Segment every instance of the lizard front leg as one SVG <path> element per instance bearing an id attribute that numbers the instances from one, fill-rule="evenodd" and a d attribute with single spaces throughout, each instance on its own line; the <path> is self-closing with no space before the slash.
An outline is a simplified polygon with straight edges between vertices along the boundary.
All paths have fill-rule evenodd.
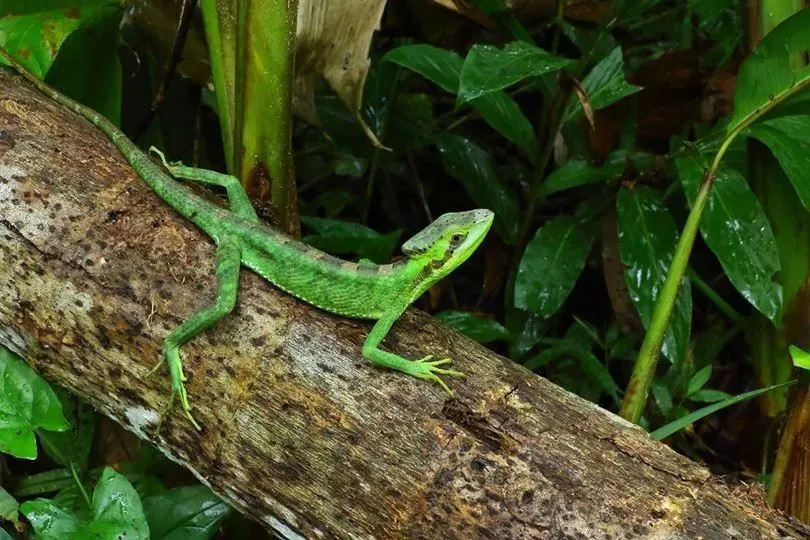
<path id="1" fill-rule="evenodd" d="M 185 166 L 180 163 L 168 163 L 163 153 L 153 146 L 148 150 L 160 158 L 164 166 L 175 178 L 187 180 L 208 185 L 213 185 L 225 188 L 229 203 L 230 210 L 236 215 L 257 223 L 259 219 L 245 190 L 236 177 L 210 170 Z"/>
<path id="2" fill-rule="evenodd" d="M 241 250 L 238 243 L 235 239 L 226 236 L 221 239 L 217 250 L 216 273 L 218 284 L 218 291 L 214 305 L 197 312 L 177 328 L 163 342 L 163 357 L 166 361 L 170 372 L 172 383 L 172 401 L 175 394 L 179 397 L 183 411 L 197 429 L 201 429 L 191 414 L 184 382 L 186 378 L 184 374 L 179 349 L 182 345 L 232 311 L 236 302 L 239 274 L 241 263 Z"/>
<path id="3" fill-rule="evenodd" d="M 439 375 L 461 377 L 465 375 L 458 371 L 443 369 L 438 366 L 450 363 L 452 359 L 431 360 L 433 356 L 429 355 L 417 360 L 409 360 L 393 353 L 382 350 L 378 347 L 390 330 L 395 321 L 401 316 L 403 310 L 397 309 L 387 313 L 376 322 L 363 345 L 363 355 L 375 365 L 397 370 L 418 378 L 433 380 L 452 396 L 452 392 Z"/>

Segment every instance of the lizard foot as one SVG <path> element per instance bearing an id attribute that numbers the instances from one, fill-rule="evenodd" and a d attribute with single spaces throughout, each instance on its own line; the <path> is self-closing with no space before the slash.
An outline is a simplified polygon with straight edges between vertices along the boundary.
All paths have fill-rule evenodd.
<path id="1" fill-rule="evenodd" d="M 440 377 L 440 375 L 452 377 L 465 377 L 463 373 L 458 371 L 445 369 L 438 367 L 452 362 L 451 358 L 446 358 L 438 360 L 432 360 L 433 355 L 428 355 L 420 359 L 412 361 L 401 370 L 412 376 L 433 381 L 439 384 L 446 392 L 452 396 L 452 392 L 445 382 Z"/>
<path id="2" fill-rule="evenodd" d="M 178 397 L 182 408 L 185 415 L 192 424 L 198 430 L 202 430 L 201 426 L 195 421 L 190 412 L 191 408 L 189 403 L 186 389 L 183 383 L 188 380 L 183 371 L 178 348 L 176 347 L 169 347 L 165 349 L 165 357 L 171 374 L 172 386 L 172 394 L 169 406 L 173 404 L 175 396 Z"/>

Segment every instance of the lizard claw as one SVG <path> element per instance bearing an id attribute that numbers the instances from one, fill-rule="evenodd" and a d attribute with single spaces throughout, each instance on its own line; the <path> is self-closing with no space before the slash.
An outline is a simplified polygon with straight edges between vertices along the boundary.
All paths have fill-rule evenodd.
<path id="1" fill-rule="evenodd" d="M 406 372 L 411 375 L 420 378 L 431 380 L 439 384 L 451 397 L 453 393 L 444 381 L 438 375 L 453 377 L 465 377 L 463 373 L 458 371 L 439 368 L 438 366 L 452 362 L 451 358 L 446 358 L 438 360 L 431 360 L 434 355 L 428 355 L 420 359 L 413 361 L 410 368 Z"/>

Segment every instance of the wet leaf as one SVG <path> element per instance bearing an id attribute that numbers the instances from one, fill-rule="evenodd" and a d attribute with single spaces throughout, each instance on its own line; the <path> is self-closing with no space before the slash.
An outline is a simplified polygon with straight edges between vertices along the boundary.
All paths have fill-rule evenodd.
<path id="1" fill-rule="evenodd" d="M 495 214 L 494 226 L 506 243 L 514 243 L 516 239 L 519 213 L 516 196 L 510 187 L 497 173 L 493 165 L 491 156 L 473 141 L 450 133 L 437 135 L 435 142 L 441 154 L 443 165 L 448 173 L 463 184 L 468 195 L 479 207 L 491 209 Z"/>
<path id="2" fill-rule="evenodd" d="M 624 62 L 621 47 L 616 47 L 592 69 L 582 82 L 582 85 L 587 92 L 591 109 L 595 111 L 606 107 L 629 95 L 639 92 L 642 88 L 631 84 L 626 81 L 624 74 Z M 582 103 L 572 95 L 564 114 L 564 121 L 568 122 L 577 118 L 583 111 Z"/>
<path id="3" fill-rule="evenodd" d="M 31 524 L 38 540 L 62 540 L 74 538 L 80 524 L 78 518 L 47 499 L 37 499 L 33 501 L 26 501 L 19 508 Z"/>
<path id="4" fill-rule="evenodd" d="M 782 167 L 797 193 L 804 207 L 810 210 L 810 167 L 808 167 L 808 156 L 810 156 L 810 114 L 800 116 L 784 116 L 755 124 L 748 129 L 749 134 L 767 145 Z"/>
<path id="5" fill-rule="evenodd" d="M 93 517 L 89 522 L 83 523 L 76 515 L 58 506 L 52 500 L 40 499 L 24 502 L 19 509 L 32 524 L 39 540 L 61 540 L 69 538 L 126 538 L 130 540 L 145 540 L 149 538 L 149 530 L 138 495 L 126 478 L 107 466 L 96 486 L 92 497 Z"/>
<path id="6" fill-rule="evenodd" d="M 60 402 L 45 380 L 41 378 L 16 355 L 0 345 L 0 451 L 7 453 L 19 458 L 34 459 L 37 454 L 34 430 L 39 429 L 62 431 L 68 429 L 69 425 L 62 414 Z"/>
<path id="7" fill-rule="evenodd" d="M 206 540 L 213 537 L 223 520 L 231 514 L 232 508 L 204 486 L 198 485 L 174 489 L 148 498 L 144 502 L 144 512 L 148 521 L 151 540 Z"/>
<path id="8" fill-rule="evenodd" d="M 535 313 L 544 317 L 552 316 L 561 306 L 573 288 L 584 267 L 586 258 L 591 248 L 591 241 L 572 217 L 563 215 L 553 218 L 541 227 L 527 246 L 520 263 L 515 283 L 515 306 Z"/>
<path id="9" fill-rule="evenodd" d="M 477 44 L 472 47 L 465 58 L 460 76 L 457 104 L 462 104 L 492 92 L 504 89 L 528 77 L 534 77 L 562 69 L 572 64 L 572 60 L 555 56 L 542 49 L 524 41 L 509 42 L 503 49 L 491 45 Z"/>
<path id="10" fill-rule="evenodd" d="M 659 194 L 648 187 L 639 186 L 633 189 L 622 187 L 617 198 L 617 224 L 621 258 L 626 282 L 630 295 L 645 328 L 649 327 L 656 302 L 660 294 L 673 257 L 678 238 L 675 222 L 660 200 Z M 688 280 L 684 280 L 676 300 L 675 307 L 664 342 L 663 350 L 666 357 L 676 364 L 682 361 L 688 348 L 692 311 L 691 287 Z"/>
<path id="11" fill-rule="evenodd" d="M 462 311 L 443 311 L 435 315 L 435 317 L 468 337 L 482 344 L 488 343 L 499 340 L 509 340 L 510 335 L 507 329 L 494 319 L 478 316 L 470 312 Z"/>
<path id="12" fill-rule="evenodd" d="M 810 9 L 803 9 L 784 21 L 768 33 L 753 53 L 746 58 L 739 70 L 732 117 L 726 128 L 729 133 L 733 131 L 772 102 L 781 100 L 810 83 L 810 65 L 795 61 L 796 57 L 800 57 L 810 50 L 810 34 L 807 30 L 810 26 Z"/>
<path id="13" fill-rule="evenodd" d="M 782 305 L 782 288 L 773 278 L 781 267 L 773 233 L 769 223 L 759 203 L 741 174 L 728 167 L 720 166 L 700 227 L 703 238 L 718 258 L 730 281 L 751 304 L 776 324 L 780 320 Z M 704 174 L 705 165 L 697 155 L 692 154 L 676 160 L 679 177 L 690 204 L 695 198 Z"/>

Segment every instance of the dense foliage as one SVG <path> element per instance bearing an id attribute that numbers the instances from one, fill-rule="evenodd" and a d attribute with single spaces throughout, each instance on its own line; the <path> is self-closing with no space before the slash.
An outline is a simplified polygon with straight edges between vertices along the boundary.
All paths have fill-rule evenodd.
<path id="1" fill-rule="evenodd" d="M 391 3 L 373 45 L 360 114 L 382 146 L 378 145 L 325 83 L 316 88 L 317 125 L 298 121 L 293 128 L 295 174 L 304 241 L 341 257 L 389 262 L 403 240 L 443 212 L 482 207 L 495 211 L 495 224 L 485 244 L 460 270 L 428 292 L 417 305 L 468 336 L 583 397 L 639 423 L 680 450 L 720 470 L 769 480 L 781 415 L 790 408 L 789 389 L 794 382 L 788 346 L 806 347 L 808 336 L 786 332 L 806 310 L 809 246 L 800 246 L 810 201 L 810 70 L 805 63 L 810 40 L 810 9 L 799 12 L 767 35 L 753 55 L 744 41 L 742 3 L 731 0 L 612 2 L 607 6 L 535 14 L 506 11 L 500 0 L 475 0 L 461 15 L 429 3 Z M 103 421 L 70 393 L 50 387 L 12 353 L 0 352 L 0 450 L 7 455 L 11 481 L 0 488 L 0 518 L 27 533 L 22 514 L 41 538 L 85 537 L 94 532 L 124 531 L 135 538 L 210 538 L 232 512 L 202 486 L 166 488 L 189 480 L 149 449 L 126 443 L 138 458 L 115 460 L 96 426 Z M 23 58 L 31 71 L 120 124 L 140 145 L 161 147 L 173 159 L 221 170 L 226 167 L 200 22 L 195 21 L 165 99 L 152 122 L 143 123 L 173 38 L 172 13 L 145 1 L 123 9 L 115 2 L 0 2 L 0 44 Z M 798 365 L 810 365 L 801 349 L 792 349 Z M 246 527 L 231 515 L 229 527 Z"/>

